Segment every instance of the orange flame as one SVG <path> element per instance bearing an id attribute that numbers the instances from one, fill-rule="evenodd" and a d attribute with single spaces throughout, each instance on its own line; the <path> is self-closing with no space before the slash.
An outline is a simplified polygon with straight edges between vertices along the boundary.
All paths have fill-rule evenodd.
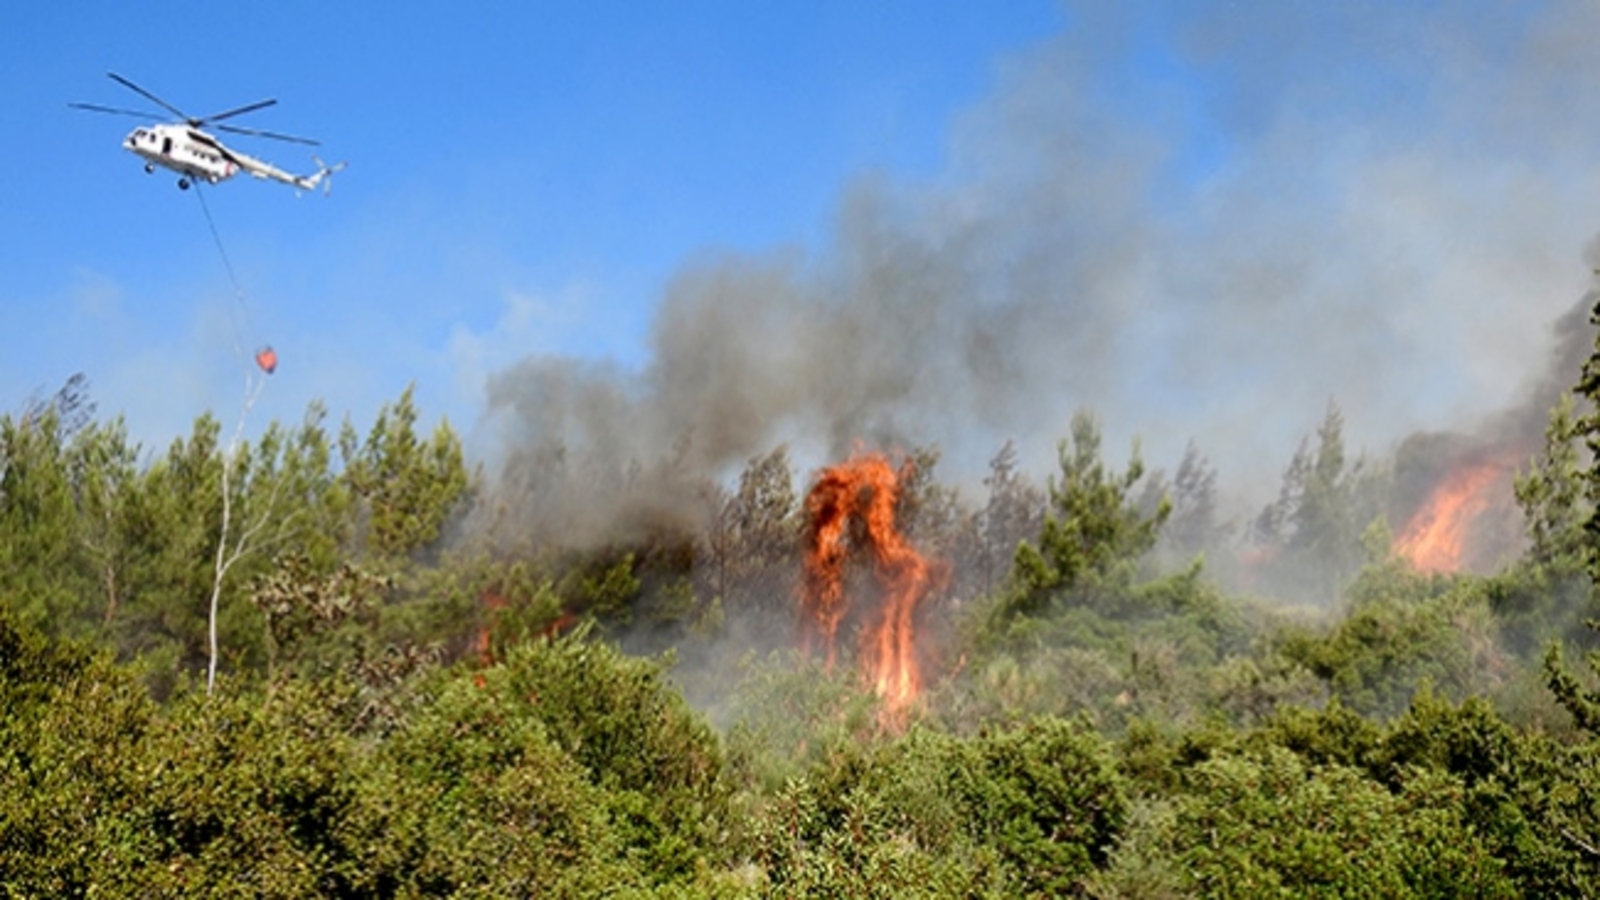
<path id="1" fill-rule="evenodd" d="M 474 651 L 480 663 L 485 666 L 493 665 L 495 661 L 492 643 L 492 632 L 502 610 L 510 606 L 507 598 L 494 590 L 486 590 L 479 596 L 482 602 L 483 612 L 482 620 L 474 639 Z"/>
<path id="2" fill-rule="evenodd" d="M 922 682 L 916 654 L 914 627 L 916 606 L 943 581 L 943 564 L 930 564 L 897 530 L 894 520 L 900 494 L 900 477 L 882 454 L 865 454 L 823 471 L 805 503 L 808 519 L 802 604 L 823 644 L 829 669 L 835 664 L 837 632 L 850 604 L 843 583 L 850 521 L 862 523 L 876 578 L 884 592 L 882 609 L 863 635 L 862 658 L 890 718 L 898 720 L 921 692 Z"/>
<path id="3" fill-rule="evenodd" d="M 482 613 L 479 626 L 473 638 L 473 650 L 480 664 L 484 666 L 492 666 L 498 662 L 495 651 L 496 636 L 507 637 L 500 629 L 506 610 L 513 610 L 513 601 L 499 590 L 491 588 L 481 592 Z M 552 640 L 561 636 L 579 623 L 578 615 L 564 609 L 558 612 L 555 618 L 544 624 L 537 632 L 541 639 Z"/>
<path id="4" fill-rule="evenodd" d="M 1396 542 L 1395 549 L 1419 570 L 1453 574 L 1462 569 L 1469 535 L 1474 521 L 1493 504 L 1492 489 L 1508 468 L 1497 460 L 1458 468 L 1437 485 L 1421 508 L 1410 518 Z"/>

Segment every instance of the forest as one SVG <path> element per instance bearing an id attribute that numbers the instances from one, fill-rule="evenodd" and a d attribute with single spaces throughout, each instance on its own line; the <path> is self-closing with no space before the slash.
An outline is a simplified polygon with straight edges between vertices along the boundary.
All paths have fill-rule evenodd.
<path id="1" fill-rule="evenodd" d="M 166 449 L 137 446 L 119 417 L 101 417 L 81 376 L 0 418 L 0 891 L 9 896 L 1099 897 L 1589 897 L 1600 883 L 1600 343 L 1525 448 L 1438 452 L 1444 438 L 1423 439 L 1383 460 L 1350 452 L 1336 405 L 1286 465 L 1277 499 L 1243 522 L 1223 514 L 1213 467 L 1194 446 L 1170 474 L 1106 448 L 1094 413 L 1075 417 L 1051 473 L 1022 472 L 1013 446 L 998 447 L 977 498 L 940 482 L 938 447 L 865 449 L 822 470 L 798 473 L 786 446 L 773 447 L 721 483 L 661 459 L 582 458 L 556 443 L 526 445 L 490 472 L 471 464 L 450 424 L 425 425 L 408 388 L 363 429 L 312 405 L 298 424 L 272 423 L 249 439 L 208 414 Z"/>

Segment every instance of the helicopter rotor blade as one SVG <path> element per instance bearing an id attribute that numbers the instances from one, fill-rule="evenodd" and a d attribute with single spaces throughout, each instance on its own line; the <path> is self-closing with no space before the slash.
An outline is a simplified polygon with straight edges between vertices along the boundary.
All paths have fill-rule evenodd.
<path id="1" fill-rule="evenodd" d="M 152 118 L 152 114 L 146 111 L 144 112 L 126 109 L 109 107 L 92 104 L 78 103 L 68 103 L 69 108 L 73 108 L 99 112 L 134 116 L 148 120 Z"/>
<path id="2" fill-rule="evenodd" d="M 193 128 L 198 129 L 211 123 L 275 105 L 277 99 L 267 99 L 202 118 L 190 117 L 181 110 L 128 79 L 113 72 L 107 72 L 109 77 L 156 104 Z M 214 130 L 249 136 L 261 137 L 313 146 L 320 146 L 320 141 L 281 133 L 222 124 L 213 125 Z M 68 103 L 69 107 L 100 112 L 136 116 L 147 119 L 151 117 L 150 113 L 86 103 Z"/>
<path id="3" fill-rule="evenodd" d="M 179 109 L 131 81 L 113 72 L 107 72 L 109 77 L 155 103 L 179 118 L 186 121 L 193 121 Z"/>
<path id="4" fill-rule="evenodd" d="M 196 121 L 200 124 L 214 122 L 277 104 L 276 99 L 268 99 L 213 115 L 204 117 Z"/>
<path id="5" fill-rule="evenodd" d="M 277 140 L 314 146 L 320 146 L 320 142 L 316 140 L 262 130 L 244 128 L 228 125 L 216 125 L 215 130 L 250 136 L 263 137 Z"/>

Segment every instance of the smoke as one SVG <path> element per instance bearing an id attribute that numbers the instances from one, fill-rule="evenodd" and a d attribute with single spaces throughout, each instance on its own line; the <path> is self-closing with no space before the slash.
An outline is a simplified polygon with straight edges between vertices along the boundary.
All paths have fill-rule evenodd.
<path id="1" fill-rule="evenodd" d="M 1154 465 L 1174 465 L 1191 438 L 1215 464 L 1228 491 L 1254 500 L 1270 496 L 1285 463 L 1332 399 L 1345 411 L 1352 448 L 1388 454 L 1408 435 L 1512 427 L 1537 435 L 1554 394 L 1571 383 L 1589 335 L 1578 310 L 1561 315 L 1588 283 L 1580 255 L 1600 199 L 1600 171 L 1588 151 L 1600 144 L 1600 61 L 1583 42 L 1600 24 L 1600 8 L 1586 3 L 1429 5 L 1244 3 L 1227 4 L 1069 4 L 1064 33 L 999 65 L 993 94 L 953 122 L 947 167 L 939 178 L 912 184 L 877 175 L 843 187 L 830 245 L 750 255 L 708 252 L 684 265 L 659 302 L 647 363 L 637 371 L 551 355 L 527 359 L 490 378 L 489 419 L 505 445 L 502 479 L 530 490 L 523 514 L 560 526 L 569 537 L 671 520 L 692 508 L 693 485 L 787 441 L 814 464 L 844 458 L 857 443 L 894 449 L 936 444 L 944 456 L 941 478 L 972 481 L 1008 437 L 1016 440 L 1025 470 L 1047 471 L 1074 409 L 1090 408 L 1103 420 L 1110 448 L 1138 437 Z"/>

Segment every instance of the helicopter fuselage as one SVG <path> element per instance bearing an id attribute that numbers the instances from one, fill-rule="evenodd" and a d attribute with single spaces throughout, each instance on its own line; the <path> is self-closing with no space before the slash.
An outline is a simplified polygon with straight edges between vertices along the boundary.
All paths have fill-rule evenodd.
<path id="1" fill-rule="evenodd" d="M 318 160 L 318 169 L 313 175 L 301 176 L 280 169 L 265 161 L 227 147 L 212 135 L 186 124 L 158 124 L 135 129 L 125 139 L 122 147 L 146 160 L 145 170 L 152 173 L 157 165 L 180 174 L 179 187 L 187 190 L 193 180 L 215 185 L 242 171 L 255 178 L 275 180 L 303 190 L 313 190 L 330 175 L 343 167 L 343 163 L 328 167 Z"/>
<path id="2" fill-rule="evenodd" d="M 186 125 L 172 124 L 159 124 L 135 129 L 125 139 L 122 147 L 146 160 L 146 171 L 153 171 L 153 166 L 161 166 L 175 172 L 187 179 L 202 180 L 210 184 L 216 184 L 233 176 L 241 167 L 235 155 L 225 149 L 213 138 Z"/>

